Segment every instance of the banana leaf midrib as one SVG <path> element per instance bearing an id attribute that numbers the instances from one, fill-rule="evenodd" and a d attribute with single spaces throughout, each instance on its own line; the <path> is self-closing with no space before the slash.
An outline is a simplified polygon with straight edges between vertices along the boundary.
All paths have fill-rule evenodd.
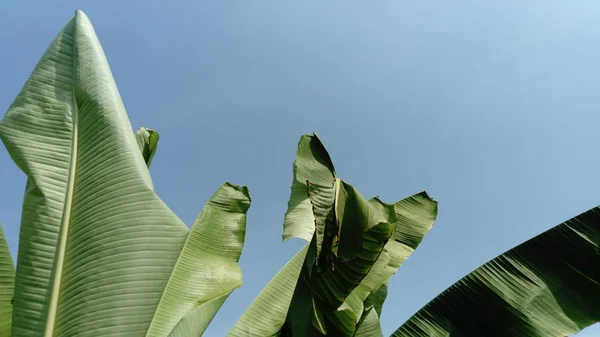
<path id="1" fill-rule="evenodd" d="M 51 285 L 50 302 L 48 308 L 48 312 L 44 336 L 51 337 L 54 335 L 54 329 L 57 313 L 64 263 L 66 252 L 66 247 L 69 230 L 75 181 L 75 176 L 77 164 L 78 146 L 78 133 L 79 113 L 75 90 L 75 76 L 72 80 L 71 93 L 72 97 L 71 114 L 72 118 L 71 149 L 68 177 L 63 209 L 59 232 L 58 245 L 55 256 L 54 261 L 53 277 Z M 76 37 L 73 33 L 73 42 L 72 41 L 73 55 L 76 51 Z M 74 17 L 73 32 L 77 29 L 78 15 Z M 73 68 L 76 67 L 72 58 Z"/>

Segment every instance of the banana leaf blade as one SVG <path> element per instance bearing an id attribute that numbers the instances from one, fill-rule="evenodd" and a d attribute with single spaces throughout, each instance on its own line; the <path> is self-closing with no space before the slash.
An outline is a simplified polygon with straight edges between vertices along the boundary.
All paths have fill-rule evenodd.
<path id="1" fill-rule="evenodd" d="M 600 320 L 600 208 L 594 208 L 555 227 L 508 251 L 480 267 L 447 289 L 418 312 L 393 333 L 393 337 L 449 336 L 453 337 L 480 336 L 506 336 L 559 337 L 572 335 Z"/>

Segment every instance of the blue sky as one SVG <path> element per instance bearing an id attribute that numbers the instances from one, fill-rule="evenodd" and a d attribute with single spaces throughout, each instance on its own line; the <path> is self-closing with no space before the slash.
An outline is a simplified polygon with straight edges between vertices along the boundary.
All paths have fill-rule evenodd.
<path id="1" fill-rule="evenodd" d="M 292 165 L 299 135 L 316 131 L 327 146 L 341 178 L 357 186 L 365 196 L 377 195 L 390 202 L 424 189 L 440 202 L 438 222 L 414 254 L 392 279 L 382 319 L 385 333 L 389 333 L 441 291 L 484 262 L 531 237 L 598 204 L 600 197 L 600 132 L 600 63 L 600 4 L 596 1 L 331 1 L 321 2 L 261 1 L 147 2 L 5 1 L 0 4 L 0 109 L 7 109 L 50 42 L 79 7 L 86 12 L 97 30 L 134 128 L 146 126 L 159 130 L 162 139 L 151 170 L 158 195 L 189 225 L 218 186 L 225 181 L 248 185 L 253 199 L 241 263 L 245 285 L 233 293 L 208 329 L 206 336 L 223 336 L 265 284 L 300 246 L 300 242 L 281 243 L 282 222 L 292 176 Z M 0 152 L 0 219 L 14 254 L 17 248 L 20 211 L 25 179 L 1 147 Z M 590 328 L 579 336 L 600 336 L 600 328 Z"/>

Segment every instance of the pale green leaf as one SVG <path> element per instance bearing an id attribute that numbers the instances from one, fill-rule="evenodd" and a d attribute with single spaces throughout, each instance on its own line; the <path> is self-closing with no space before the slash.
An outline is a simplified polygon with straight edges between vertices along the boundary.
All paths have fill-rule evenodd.
<path id="1" fill-rule="evenodd" d="M 82 11 L 77 11 L 49 47 L 0 124 L 0 136 L 12 158 L 28 177 L 23 208 L 13 312 L 13 336 L 143 336 L 147 330 L 188 232 L 187 228 L 154 193 L 148 169 L 142 157 L 138 155 L 139 148 L 102 49 L 90 22 Z"/>
<path id="2" fill-rule="evenodd" d="M 14 287 L 15 274 L 15 270 L 8 245 L 1 226 L 0 227 L 0 337 L 11 337 L 12 309 L 12 303 Z"/>
<path id="3" fill-rule="evenodd" d="M 226 183 L 212 196 L 194 223 L 165 290 L 147 335 L 153 337 L 167 336 L 184 316 L 188 316 L 192 312 L 196 312 L 190 317 L 213 317 L 220 306 L 214 305 L 203 306 L 214 299 L 228 295 L 236 288 L 242 286 L 242 273 L 238 263 L 241 254 L 245 236 L 246 224 L 246 213 L 250 206 L 250 198 L 247 187 L 241 187 Z M 207 325 L 201 324 L 191 335 L 198 336 L 202 334 Z M 185 323 L 186 331 L 190 330 L 190 323 Z"/>

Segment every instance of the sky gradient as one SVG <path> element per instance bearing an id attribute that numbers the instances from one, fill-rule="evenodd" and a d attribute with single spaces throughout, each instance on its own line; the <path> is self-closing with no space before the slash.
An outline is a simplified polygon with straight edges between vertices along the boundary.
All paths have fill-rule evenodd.
<path id="1" fill-rule="evenodd" d="M 157 193 L 187 224 L 191 224 L 211 194 L 225 181 L 249 186 L 253 202 L 248 217 L 246 242 L 241 261 L 245 284 L 231 295 L 204 335 L 223 336 L 258 293 L 303 243 L 297 241 L 281 243 L 282 222 L 288 199 L 297 142 L 303 133 L 317 132 L 328 149 L 340 177 L 357 187 L 367 197 L 378 195 L 388 203 L 424 189 L 440 203 L 438 221 L 423 243 L 392 279 L 381 319 L 385 335 L 390 333 L 428 301 L 470 271 L 504 251 L 592 207 L 600 202 L 600 134 L 597 127 L 600 123 L 600 4 L 596 1 L 560 2 L 534 1 L 329 1 L 325 2 L 253 1 L 170 2 L 150 0 L 136 3 L 111 1 L 85 4 L 78 1 L 2 1 L 0 11 L 0 109 L 7 109 L 51 41 L 78 8 L 84 10 L 94 25 L 108 59 L 134 129 L 145 126 L 157 129 L 162 137 L 151 170 Z M 0 219 L 15 257 L 25 178 L 0 146 Z M 577 336 L 600 337 L 600 328 L 591 328 Z"/>

